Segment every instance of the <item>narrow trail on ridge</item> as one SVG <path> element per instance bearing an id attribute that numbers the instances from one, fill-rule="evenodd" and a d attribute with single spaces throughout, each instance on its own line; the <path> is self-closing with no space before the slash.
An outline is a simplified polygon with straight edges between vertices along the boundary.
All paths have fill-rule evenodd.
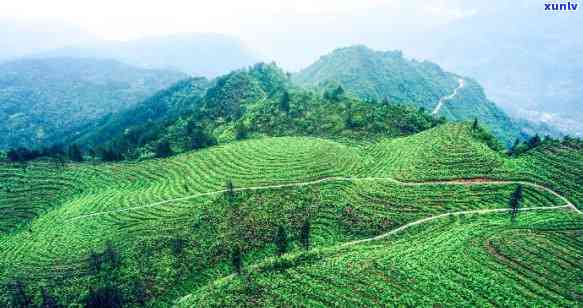
<path id="1" fill-rule="evenodd" d="M 458 95 L 459 90 L 464 87 L 465 81 L 464 83 L 464 79 L 459 78 L 458 81 L 458 88 L 454 89 L 453 93 L 447 96 L 441 98 L 431 114 L 436 115 L 441 109 L 445 101 L 453 99 L 454 97 Z"/>
<path id="2" fill-rule="evenodd" d="M 369 177 L 365 178 L 347 177 L 330 177 L 317 180 L 294 183 L 290 183 L 262 186 L 237 188 L 233 189 L 234 192 L 266 190 L 295 187 L 303 187 L 327 182 L 342 181 L 387 181 L 406 186 L 446 185 L 505 185 L 518 184 L 533 187 L 550 193 L 565 202 L 566 206 L 583 215 L 583 213 L 572 204 L 568 199 L 556 192 L 544 186 L 534 183 L 522 181 L 486 180 L 474 181 L 466 179 L 457 179 L 438 181 L 416 182 L 403 182 L 393 178 L 387 177 Z M 148 204 L 139 206 L 112 210 L 87 214 L 71 218 L 65 221 L 69 222 L 108 214 L 132 211 L 147 208 L 165 205 L 175 202 L 184 201 L 201 197 L 217 195 L 225 193 L 229 190 L 225 189 L 224 190 L 202 193 L 171 199 Z"/>
<path id="3" fill-rule="evenodd" d="M 496 209 L 485 209 L 464 211 L 450 212 L 428 217 L 414 221 L 382 234 L 369 238 L 357 240 L 339 244 L 338 245 L 324 248 L 326 250 L 330 250 L 349 247 L 375 241 L 382 240 L 396 234 L 403 232 L 409 228 L 418 225 L 442 218 L 453 216 L 476 214 L 485 214 L 510 211 L 510 208 L 498 208 Z M 559 206 L 535 207 L 517 209 L 519 212 L 532 211 L 558 210 L 569 209 L 583 215 L 583 213 L 568 201 L 568 204 Z M 233 279 L 238 275 L 232 274 L 213 281 L 213 284 L 225 283 Z M 269 263 L 269 260 L 249 266 L 248 270 L 255 270 L 264 265 Z M 174 307 L 189 299 L 192 295 L 192 293 L 178 299 L 175 303 Z M 417 185 L 422 183 L 408 183 L 412 185 Z M 534 184 L 530 184 L 536 187 L 541 187 Z M 566 200 L 562 196 L 561 199 Z M 501 182 L 493 182 L 496 183 L 503 183 Z"/>

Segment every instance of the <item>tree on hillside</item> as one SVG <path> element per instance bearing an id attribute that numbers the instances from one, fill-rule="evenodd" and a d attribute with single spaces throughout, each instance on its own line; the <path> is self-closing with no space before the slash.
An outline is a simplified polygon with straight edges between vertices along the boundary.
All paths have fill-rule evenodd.
<path id="1" fill-rule="evenodd" d="M 242 140 L 247 138 L 248 136 L 248 129 L 245 125 L 245 124 L 240 121 L 235 125 L 235 139 L 238 140 Z"/>
<path id="2" fill-rule="evenodd" d="M 274 239 L 277 250 L 277 254 L 280 256 L 286 253 L 289 245 L 288 240 L 287 232 L 283 225 L 279 225 L 277 232 Z"/>
<path id="3" fill-rule="evenodd" d="M 243 264 L 242 259 L 242 255 L 240 247 L 236 244 L 233 248 L 231 256 L 231 260 L 234 271 L 238 274 L 241 274 L 242 266 Z"/>
<path id="4" fill-rule="evenodd" d="M 112 242 L 107 240 L 106 247 L 103 254 L 104 260 L 106 262 L 109 264 L 111 269 L 114 269 L 118 267 L 121 263 L 121 261 L 119 253 L 114 247 Z"/>
<path id="5" fill-rule="evenodd" d="M 514 192 L 512 194 L 509 201 L 509 205 L 511 210 L 511 218 L 514 223 L 515 218 L 518 213 L 523 196 L 523 189 L 522 185 L 518 185 Z"/>
<path id="6" fill-rule="evenodd" d="M 228 179 L 225 186 L 225 191 L 227 199 L 230 201 L 234 198 L 235 194 L 235 190 L 233 182 L 231 179 Z"/>
<path id="7" fill-rule="evenodd" d="M 102 160 L 106 162 L 110 162 L 119 161 L 123 160 L 123 157 L 121 153 L 116 148 L 112 146 L 108 146 L 100 151 Z"/>
<path id="8" fill-rule="evenodd" d="M 88 260 L 90 269 L 93 274 L 98 274 L 101 269 L 101 263 L 102 265 L 101 257 L 95 250 L 91 250 L 89 256 Z"/>
<path id="9" fill-rule="evenodd" d="M 171 146 L 168 140 L 161 140 L 157 145 L 155 151 L 156 157 L 163 158 L 169 157 L 169 156 L 173 155 L 173 150 L 172 152 Z"/>
<path id="10" fill-rule="evenodd" d="M 190 148 L 194 150 L 202 149 L 208 147 L 213 146 L 217 144 L 217 140 L 213 136 L 208 134 L 201 126 L 194 124 L 194 122 L 189 122 L 187 128 L 187 132 L 190 137 Z"/>
<path id="11" fill-rule="evenodd" d="M 173 255 L 177 257 L 183 254 L 185 244 L 185 240 L 181 238 L 175 238 L 171 240 L 171 248 Z"/>
<path id="12" fill-rule="evenodd" d="M 146 304 L 148 297 L 147 293 L 146 284 L 141 280 L 136 280 L 138 281 L 134 281 L 132 288 L 132 296 L 135 302 L 137 302 L 140 306 L 144 307 Z"/>
<path id="13" fill-rule="evenodd" d="M 355 128 L 356 125 L 355 124 L 353 120 L 352 108 L 352 104 L 351 102 L 347 102 L 345 107 L 346 111 L 345 126 L 345 128 L 350 129 Z"/>
<path id="14" fill-rule="evenodd" d="M 333 100 L 338 101 L 343 98 L 345 92 L 342 86 L 340 85 L 332 92 L 332 96 L 331 94 Z"/>
<path id="15" fill-rule="evenodd" d="M 536 135 L 528 140 L 528 144 L 529 148 L 530 149 L 534 148 L 541 144 L 542 141 L 539 135 L 537 133 Z"/>
<path id="16" fill-rule="evenodd" d="M 83 160 L 83 155 L 80 146 L 77 144 L 73 144 L 69 146 L 68 151 L 68 156 L 71 161 L 80 162 L 84 161 Z"/>
<path id="17" fill-rule="evenodd" d="M 12 162 L 13 163 L 20 162 L 21 158 L 18 151 L 15 149 L 9 149 L 7 153 L 7 157 L 8 161 Z"/>
<path id="18" fill-rule="evenodd" d="M 475 117 L 472 125 L 472 130 L 475 131 L 479 128 L 479 125 L 477 117 L 476 119 Z"/>
<path id="19" fill-rule="evenodd" d="M 284 92 L 279 102 L 279 110 L 285 113 L 289 113 L 290 107 L 290 99 L 288 91 L 284 91 Z"/>
<path id="20" fill-rule="evenodd" d="M 41 307 L 44 308 L 58 308 L 62 306 L 58 304 L 55 298 L 51 296 L 46 288 L 42 288 L 41 291 L 42 298 L 42 302 Z"/>
<path id="21" fill-rule="evenodd" d="M 518 138 L 516 138 L 511 148 L 509 149 L 508 154 L 510 156 L 514 156 L 518 154 L 518 150 L 520 145 L 520 139 Z"/>
<path id="22" fill-rule="evenodd" d="M 91 288 L 87 297 L 85 301 L 85 308 L 104 308 L 106 307 L 111 308 L 119 308 L 123 306 L 123 302 L 122 295 L 119 289 L 115 287 L 111 286 L 105 286 L 107 287 L 100 288 L 96 290 Z"/>
<path id="23" fill-rule="evenodd" d="M 310 239 L 311 227 L 309 219 L 306 219 L 303 224 L 301 228 L 300 236 L 300 240 L 303 247 L 307 250 L 309 250 L 310 243 Z"/>
<path id="24" fill-rule="evenodd" d="M 18 307 L 25 308 L 32 307 L 33 299 L 26 292 L 26 287 L 23 281 L 19 280 L 16 280 L 8 285 L 8 289 L 12 291 L 12 299 L 13 307 Z"/>

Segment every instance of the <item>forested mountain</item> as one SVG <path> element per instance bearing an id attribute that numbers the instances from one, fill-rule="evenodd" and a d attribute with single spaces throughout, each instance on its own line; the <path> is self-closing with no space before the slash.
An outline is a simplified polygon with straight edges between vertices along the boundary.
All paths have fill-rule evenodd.
<path id="1" fill-rule="evenodd" d="M 400 51 L 391 51 L 385 52 L 375 51 L 361 45 L 336 49 L 332 53 L 323 56 L 317 61 L 294 76 L 294 82 L 303 86 L 325 86 L 330 83 L 339 83 L 349 92 L 363 99 L 371 99 L 382 100 L 386 98 L 395 103 L 408 103 L 431 110 L 441 97 L 445 96 L 452 92 L 458 85 L 456 76 L 444 71 L 438 66 L 429 62 L 410 61 L 404 58 Z"/>
<path id="2" fill-rule="evenodd" d="M 135 158 L 154 155 L 162 156 L 255 136 L 323 136 L 333 138 L 371 138 L 406 135 L 433 127 L 442 121 L 415 107 L 386 102 L 380 103 L 358 99 L 345 93 L 342 86 L 322 91 L 309 91 L 293 86 L 288 74 L 274 64 L 260 63 L 247 69 L 235 71 L 213 80 L 204 94 L 204 86 L 209 84 L 201 79 L 187 80 L 161 92 L 126 112 L 100 120 L 96 128 L 88 127 L 85 132 L 71 142 L 93 147 L 97 146 L 101 152 L 117 151 L 116 158 Z"/>
<path id="3" fill-rule="evenodd" d="M 214 77 L 257 63 L 257 56 L 240 41 L 236 38 L 224 35 L 208 33 L 190 33 L 188 34 L 177 34 L 169 36 L 149 37 L 125 42 L 97 41 L 90 45 L 67 47 L 40 53 L 35 56 L 44 57 L 64 56 L 69 57 L 87 57 L 103 59 L 115 59 L 121 62 L 144 68 L 170 69 L 184 72 L 194 76 Z"/>
<path id="4" fill-rule="evenodd" d="M 400 51 L 392 51 L 384 52 L 372 50 L 364 46 L 353 46 L 338 49 L 320 59 L 294 76 L 294 81 L 301 86 L 314 87 L 325 87 L 331 84 L 340 84 L 350 93 L 364 99 L 385 100 L 422 107 L 430 111 L 436 111 L 436 116 L 444 116 L 450 120 L 461 121 L 477 118 L 489 128 L 508 145 L 516 138 L 534 130 L 530 125 L 523 126 L 513 120 L 509 117 L 492 102 L 488 100 L 481 86 L 472 79 L 446 72 L 437 65 L 426 61 L 421 62 L 404 58 Z M 445 97 L 449 98 L 437 111 L 436 108 L 440 100 Z M 542 133 L 548 133 L 551 129 L 542 126 Z M 461 78 L 463 84 L 458 83 Z"/>
<path id="5" fill-rule="evenodd" d="M 94 123 L 90 123 L 81 129 L 67 136 L 68 143 L 77 143 L 91 146 L 105 143 L 113 139 L 119 138 L 123 136 L 130 139 L 139 134 L 145 136 L 152 132 L 156 131 L 161 123 L 169 119 L 175 119 L 180 115 L 192 111 L 209 86 L 209 82 L 206 78 L 200 77 L 190 78 L 179 81 L 173 85 L 156 93 L 152 96 L 121 112 L 106 115 Z M 142 140 L 132 140 L 136 143 L 140 143 Z"/>
<path id="6" fill-rule="evenodd" d="M 178 80 L 187 77 L 183 74 L 171 71 L 140 69 L 111 60 L 78 59 L 68 58 L 50 58 L 46 59 L 24 59 L 0 64 L 0 148 L 23 146 L 28 147 L 60 142 L 74 129 L 82 126 L 109 113 L 115 113 L 130 107 L 161 89 L 165 88 Z"/>

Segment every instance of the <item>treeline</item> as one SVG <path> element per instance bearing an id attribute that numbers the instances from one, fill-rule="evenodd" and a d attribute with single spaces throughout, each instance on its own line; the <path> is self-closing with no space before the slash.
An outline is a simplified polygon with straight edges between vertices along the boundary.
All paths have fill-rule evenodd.
<path id="1" fill-rule="evenodd" d="M 514 157 L 519 156 L 541 146 L 548 146 L 559 145 L 566 146 L 572 148 L 583 150 L 583 141 L 582 139 L 569 136 L 566 136 L 561 139 L 553 138 L 549 136 L 542 138 L 537 134 L 522 142 L 517 138 L 512 147 L 507 151 L 508 155 Z"/>
<path id="2" fill-rule="evenodd" d="M 6 153 L 6 160 L 13 163 L 20 163 L 42 158 L 52 158 L 61 161 L 69 160 L 71 161 L 80 162 L 84 161 L 83 152 L 80 146 L 76 144 L 74 144 L 67 147 L 60 145 L 55 145 L 48 147 L 43 147 L 39 149 L 29 149 L 24 147 L 20 147 L 8 150 Z"/>

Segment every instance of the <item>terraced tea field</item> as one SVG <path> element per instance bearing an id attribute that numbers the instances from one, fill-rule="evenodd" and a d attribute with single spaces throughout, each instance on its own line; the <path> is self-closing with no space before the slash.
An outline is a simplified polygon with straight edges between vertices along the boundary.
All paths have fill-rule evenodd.
<path id="1" fill-rule="evenodd" d="M 490 231 L 500 230 L 501 234 L 530 234 L 518 227 L 534 224 L 538 219 L 552 221 L 554 227 L 562 219 L 573 228 L 556 233 L 560 240 L 573 233 L 576 241 L 564 243 L 565 263 L 554 269 L 558 275 L 582 264 L 574 262 L 581 253 L 579 213 L 568 204 L 582 205 L 581 151 L 567 148 L 541 150 L 513 160 L 497 153 L 472 137 L 468 125 L 447 125 L 410 137 L 383 141 L 377 144 L 361 147 L 315 138 L 289 137 L 248 140 L 159 160 L 113 164 L 73 164 L 61 169 L 50 163 L 35 163 L 26 168 L 0 164 L 0 285 L 15 279 L 26 280 L 29 292 L 38 297 L 42 285 L 50 286 L 55 296 L 65 303 L 78 303 L 89 288 L 104 278 L 91 273 L 89 254 L 93 251 L 103 252 L 108 242 L 118 250 L 123 260 L 114 280 L 129 298 L 134 281 L 147 280 L 149 297 L 158 305 L 165 306 L 192 292 L 185 304 L 235 303 L 229 293 L 244 284 L 237 279 L 228 280 L 223 291 L 222 278 L 231 275 L 230 255 L 233 245 L 241 246 L 245 264 L 259 266 L 274 254 L 273 235 L 278 226 L 284 225 L 290 236 L 290 258 L 318 258 L 312 265 L 326 272 L 329 264 L 319 259 L 332 252 L 345 261 L 362 253 L 362 260 L 376 260 L 369 267 L 377 273 L 362 281 L 356 294 L 364 293 L 362 304 L 375 304 L 373 288 L 395 279 L 396 289 L 381 288 L 382 300 L 404 303 L 450 302 L 455 299 L 468 304 L 485 303 L 493 299 L 483 294 L 477 300 L 469 294 L 459 294 L 446 301 L 438 293 L 423 298 L 422 287 L 432 291 L 440 280 L 451 290 L 473 271 L 456 274 L 461 268 L 447 269 L 442 279 L 429 282 L 439 272 L 422 273 L 438 269 L 438 258 L 422 264 L 414 276 L 381 278 L 380 273 L 393 265 L 405 271 L 428 255 L 410 247 L 407 255 L 392 247 L 407 247 L 408 240 L 430 249 L 423 241 L 451 246 L 448 254 L 437 254 L 443 261 L 466 249 L 485 260 L 487 256 L 468 243 L 470 235 L 485 236 L 500 251 L 516 248 Z M 523 209 L 552 207 L 552 211 L 519 213 L 518 225 L 511 225 L 509 214 L 488 214 L 484 218 L 430 221 L 413 229 L 428 230 L 395 242 L 393 238 L 352 247 L 340 245 L 377 236 L 424 218 L 451 212 L 506 209 L 510 196 L 519 183 L 524 187 Z M 336 294 L 354 283 L 351 271 L 334 267 L 328 286 L 337 286 L 326 295 L 317 272 L 305 276 L 307 285 L 300 291 L 311 292 L 307 304 L 327 304 L 337 296 L 340 304 L 348 304 L 348 293 Z M 279 295 L 270 290 L 260 296 L 252 295 L 247 303 L 275 304 L 284 299 L 297 299 L 306 294 L 289 295 L 283 286 Z M 310 221 L 313 252 L 301 256 L 298 234 L 306 218 Z M 543 305 L 557 298 L 559 304 L 573 304 L 573 298 L 541 290 L 538 298 Z M 490 280 L 497 266 L 479 269 L 476 259 L 470 259 L 476 271 L 486 273 L 480 281 Z M 225 185 L 230 179 L 234 184 L 235 198 L 226 197 Z M 298 268 L 280 278 L 283 284 L 290 275 L 303 276 L 306 271 Z M 258 279 L 258 285 L 271 282 L 261 272 L 249 274 Z M 401 299 L 395 296 L 401 288 L 418 290 Z M 0 294 L 0 305 L 9 301 L 9 289 Z M 519 285 L 523 276 L 501 275 Z M 527 291 L 513 297 L 509 303 L 520 303 Z M 183 243 L 183 251 L 177 255 L 173 247 L 177 241 Z M 450 273 L 452 279 L 450 286 L 444 281 Z M 463 261 L 468 256 L 464 253 L 455 260 Z M 400 265 L 396 260 L 415 260 Z M 224 297 L 215 297 L 213 292 L 225 293 Z M 555 246 L 549 244 L 547 250 L 552 254 Z M 321 293 L 324 298 L 311 298 Z"/>
<path id="2" fill-rule="evenodd" d="M 413 227 L 408 230 L 382 240 L 353 245 L 348 245 L 295 254 L 262 262 L 246 275 L 223 278 L 179 300 L 179 307 L 224 306 L 285 306 L 289 303 L 303 303 L 308 306 L 350 306 L 354 307 L 408 305 L 487 306 L 575 306 L 581 303 L 583 287 L 583 243 L 580 231 L 583 227 L 583 219 L 575 212 L 523 212 L 519 224 L 511 224 L 506 214 L 496 214 L 473 216 L 453 216 Z"/>

